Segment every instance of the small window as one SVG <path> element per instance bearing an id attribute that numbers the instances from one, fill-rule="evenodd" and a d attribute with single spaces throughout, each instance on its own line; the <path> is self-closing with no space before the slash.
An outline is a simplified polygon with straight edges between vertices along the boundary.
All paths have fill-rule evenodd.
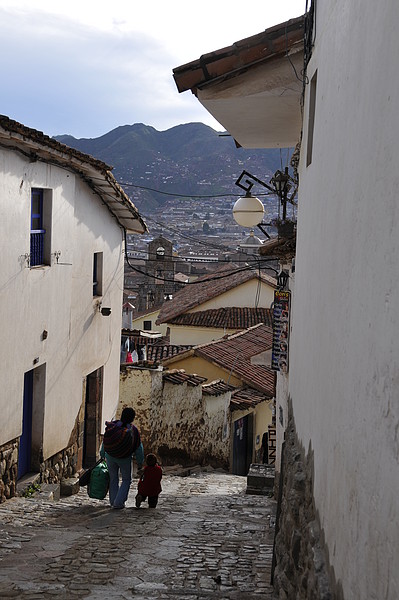
<path id="1" fill-rule="evenodd" d="M 102 296 L 103 292 L 103 252 L 96 252 L 93 256 L 93 297 Z"/>
<path id="2" fill-rule="evenodd" d="M 148 320 L 145 320 L 143 323 L 143 329 L 146 331 L 151 331 L 152 327 L 152 321 Z"/>
<path id="3" fill-rule="evenodd" d="M 31 209 L 30 232 L 30 266 L 33 267 L 51 264 L 51 223 L 52 201 L 51 190 L 45 190 L 37 188 L 32 188 L 31 193 Z"/>
<path id="4" fill-rule="evenodd" d="M 314 126 L 315 116 L 316 98 L 317 76 L 317 70 L 311 79 L 310 90 L 309 104 L 308 125 L 307 150 L 306 166 L 310 165 L 312 161 L 313 141 Z"/>

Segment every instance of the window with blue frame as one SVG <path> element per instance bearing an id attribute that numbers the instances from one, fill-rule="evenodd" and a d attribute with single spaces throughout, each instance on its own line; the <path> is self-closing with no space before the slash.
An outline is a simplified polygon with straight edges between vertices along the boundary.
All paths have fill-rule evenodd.
<path id="1" fill-rule="evenodd" d="M 30 245 L 30 265 L 31 267 L 45 264 L 44 263 L 44 243 L 46 230 L 44 228 L 43 223 L 44 219 L 43 214 L 43 189 L 32 188 L 31 193 L 31 222 Z"/>

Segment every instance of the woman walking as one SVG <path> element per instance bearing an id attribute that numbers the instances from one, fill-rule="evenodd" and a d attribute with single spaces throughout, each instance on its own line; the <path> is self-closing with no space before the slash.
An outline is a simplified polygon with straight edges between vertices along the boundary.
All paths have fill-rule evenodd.
<path id="1" fill-rule="evenodd" d="M 100 450 L 100 456 L 106 460 L 110 477 L 109 490 L 109 501 L 111 506 L 115 509 L 123 509 L 128 496 L 132 479 L 132 458 L 134 454 L 138 464 L 138 468 L 141 469 L 144 459 L 144 453 L 138 429 L 133 423 L 135 416 L 134 408 L 123 408 L 120 420 L 106 422 L 106 427 L 102 446 Z M 121 475 L 122 480 L 120 484 L 119 476 Z"/>

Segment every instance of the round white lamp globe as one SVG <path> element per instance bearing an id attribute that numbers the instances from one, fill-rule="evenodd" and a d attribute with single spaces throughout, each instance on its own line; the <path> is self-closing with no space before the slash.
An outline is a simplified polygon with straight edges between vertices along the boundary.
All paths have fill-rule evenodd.
<path id="1" fill-rule="evenodd" d="M 245 197 L 240 197 L 233 206 L 233 217 L 238 224 L 244 227 L 253 227 L 262 222 L 264 215 L 264 207 L 262 203 L 258 198 L 253 196 L 248 191 Z"/>

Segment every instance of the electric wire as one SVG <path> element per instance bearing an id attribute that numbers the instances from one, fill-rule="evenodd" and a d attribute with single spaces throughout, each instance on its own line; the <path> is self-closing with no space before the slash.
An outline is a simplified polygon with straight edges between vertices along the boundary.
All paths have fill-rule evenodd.
<path id="1" fill-rule="evenodd" d="M 248 271 L 254 271 L 254 268 L 250 265 L 246 265 L 248 266 L 238 268 L 219 275 L 210 276 L 205 280 L 197 280 L 185 283 L 185 285 L 191 285 L 204 283 L 204 281 L 214 281 L 226 278 L 236 274 Z M 154 274 L 150 274 L 138 268 L 130 263 L 129 257 L 127 253 L 127 240 L 126 231 L 124 232 L 125 244 L 125 258 L 126 262 L 131 269 L 143 275 L 152 279 L 156 279 L 165 282 L 176 283 L 175 279 L 170 279 L 163 277 L 158 276 Z M 264 259 L 264 262 L 273 262 L 274 259 Z M 272 267 L 269 268 L 277 273 L 277 270 Z"/>
<path id="2" fill-rule="evenodd" d="M 185 194 L 178 193 L 161 190 L 147 186 L 142 186 L 132 183 L 116 180 L 116 181 L 120 186 L 137 188 L 146 191 L 151 191 L 161 195 L 165 195 L 170 196 L 184 198 L 198 198 L 202 199 L 209 198 L 237 197 L 242 196 L 242 193 L 235 193 L 231 192 L 224 194 L 211 194 L 203 195 L 193 194 L 189 193 Z M 276 195 L 276 193 L 272 192 L 261 192 L 256 195 L 261 196 L 267 196 Z M 102 180 L 94 176 L 90 179 L 96 180 L 103 181 Z"/>

